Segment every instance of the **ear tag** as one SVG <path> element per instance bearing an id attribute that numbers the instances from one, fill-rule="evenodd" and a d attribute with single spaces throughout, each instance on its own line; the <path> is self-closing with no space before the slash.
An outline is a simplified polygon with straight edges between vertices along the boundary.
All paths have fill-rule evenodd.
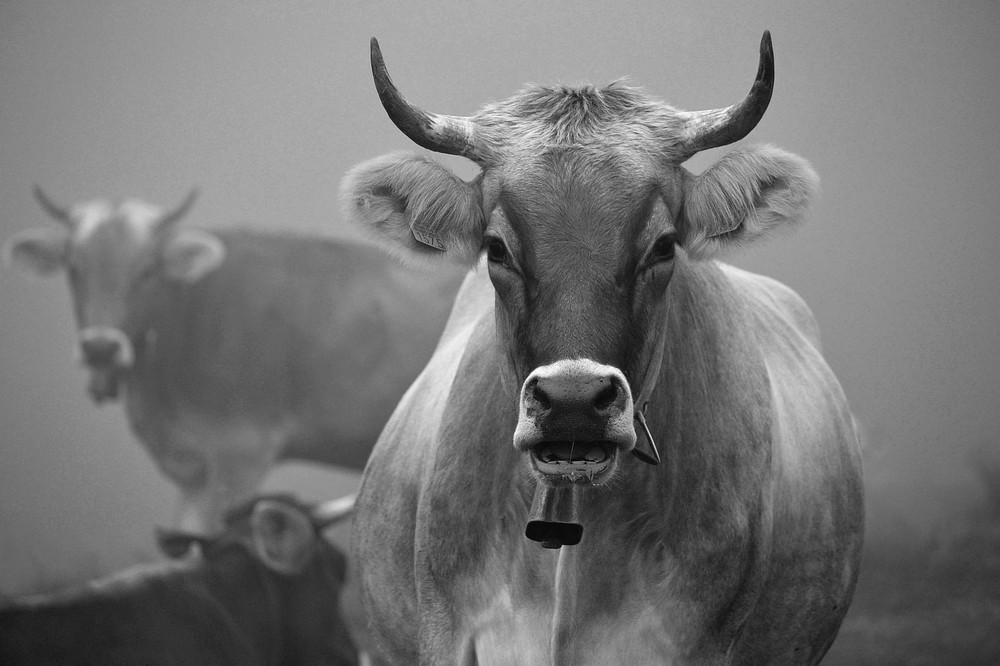
<path id="1" fill-rule="evenodd" d="M 442 251 L 446 249 L 444 242 L 440 237 L 421 228 L 411 223 L 410 227 L 411 233 L 416 240 L 421 243 Z"/>

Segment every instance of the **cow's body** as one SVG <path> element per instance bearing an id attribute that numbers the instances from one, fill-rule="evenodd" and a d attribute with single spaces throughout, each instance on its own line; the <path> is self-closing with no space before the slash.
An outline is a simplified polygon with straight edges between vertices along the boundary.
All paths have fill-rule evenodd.
<path id="1" fill-rule="evenodd" d="M 354 540 L 364 596 L 375 632 L 397 664 L 802 664 L 818 662 L 833 640 L 854 591 L 864 527 L 858 438 L 844 394 L 820 353 L 816 322 L 798 295 L 776 281 L 715 262 L 714 252 L 800 221 L 819 180 L 805 160 L 768 145 L 733 151 L 698 176 L 679 166 L 695 152 L 739 140 L 755 126 L 770 101 L 774 69 L 770 38 L 765 33 L 757 79 L 748 97 L 733 107 L 699 112 L 680 111 L 618 83 L 601 89 L 533 86 L 468 118 L 432 114 L 408 103 L 393 85 L 373 39 L 372 66 L 381 101 L 397 127 L 424 148 L 470 157 L 483 171 L 467 183 L 422 156 L 389 155 L 356 166 L 342 184 L 347 212 L 396 251 L 471 265 L 484 253 L 479 272 L 467 277 L 435 354 L 388 421 L 364 473 Z"/>
<path id="2" fill-rule="evenodd" d="M 70 274 L 83 351 L 95 400 L 122 396 L 130 425 L 165 475 L 179 487 L 183 496 L 177 526 L 192 532 L 213 532 L 223 512 L 252 495 L 269 467 L 278 459 L 303 459 L 360 470 L 393 406 L 430 356 L 461 278 L 459 270 L 444 276 L 416 275 L 367 245 L 324 238 L 234 229 L 209 232 L 182 228 L 178 233 L 204 236 L 221 248 L 217 262 L 193 278 L 167 279 L 163 266 L 151 264 L 151 284 L 144 283 L 139 270 L 102 278 L 100 273 L 117 264 L 128 268 L 156 251 L 155 235 L 137 232 L 148 209 L 132 201 L 117 210 L 97 202 L 76 207 L 63 263 L 73 267 L 74 253 L 88 258 Z M 28 259 L 28 243 L 10 245 Z M 111 343 L 118 354 L 103 351 Z"/>
<path id="3" fill-rule="evenodd" d="M 443 280 L 416 280 L 412 271 L 392 264 L 371 247 L 341 241 L 239 231 L 217 232 L 227 248 L 227 261 L 200 281 L 165 294 L 150 329 L 156 332 L 153 350 L 138 350 L 135 367 L 125 379 L 124 404 L 133 428 L 163 470 L 187 495 L 196 515 L 216 515 L 252 492 L 275 459 L 303 459 L 360 470 L 394 405 L 431 354 L 459 279 L 455 274 Z M 227 491 L 228 497 L 212 496 Z"/>
<path id="4" fill-rule="evenodd" d="M 399 662 L 504 664 L 725 663 L 735 653 L 735 663 L 809 663 L 823 654 L 834 637 L 853 591 L 856 570 L 843 564 L 857 559 L 861 545 L 858 480 L 852 473 L 859 464 L 853 423 L 840 387 L 820 355 L 812 317 L 796 294 L 773 280 L 721 265 L 691 262 L 673 276 L 670 321 L 685 337 L 669 336 L 649 422 L 665 460 L 656 468 L 631 459 L 623 464 L 624 482 L 585 493 L 583 541 L 578 546 L 546 551 L 523 536 L 534 485 L 510 443 L 517 420 L 516 403 L 505 399 L 497 376 L 493 290 L 483 272 L 468 277 L 436 355 L 401 402 L 372 456 L 359 499 L 358 525 L 371 525 L 357 536 L 364 585 L 375 626 Z M 704 341 L 695 355 L 688 344 L 692 338 Z"/>
<path id="5" fill-rule="evenodd" d="M 224 535 L 182 561 L 139 565 L 76 590 L 22 599 L 0 609 L 0 664 L 83 664 L 94 665 L 171 664 L 287 665 L 356 664 L 357 654 L 340 613 L 340 593 L 345 581 L 346 556 L 305 525 L 297 525 L 291 549 L 306 560 L 291 571 L 278 571 L 256 552 L 246 514 L 241 522 L 229 526 Z M 291 540 L 272 533 L 269 556 L 282 549 L 277 540 Z"/>

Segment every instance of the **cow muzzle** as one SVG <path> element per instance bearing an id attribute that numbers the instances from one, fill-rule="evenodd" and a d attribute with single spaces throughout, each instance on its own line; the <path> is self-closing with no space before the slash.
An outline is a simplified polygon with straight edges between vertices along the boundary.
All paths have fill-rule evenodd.
<path id="1" fill-rule="evenodd" d="M 91 374 L 88 389 L 91 396 L 98 403 L 108 399 L 115 399 L 118 395 L 118 386 L 121 376 L 132 368 L 135 359 L 133 346 L 129 338 L 119 329 L 104 327 L 88 327 L 81 331 L 78 338 L 78 352 L 80 362 L 86 366 Z"/>
<path id="2" fill-rule="evenodd" d="M 629 385 L 621 371 L 616 368 L 585 359 L 561 361 L 537 368 L 525 381 L 521 391 L 519 419 L 514 435 L 514 448 L 527 454 L 531 468 L 541 482 L 552 485 L 581 482 L 598 485 L 607 481 L 616 472 L 619 453 L 632 449 L 636 442 L 633 402 Z"/>

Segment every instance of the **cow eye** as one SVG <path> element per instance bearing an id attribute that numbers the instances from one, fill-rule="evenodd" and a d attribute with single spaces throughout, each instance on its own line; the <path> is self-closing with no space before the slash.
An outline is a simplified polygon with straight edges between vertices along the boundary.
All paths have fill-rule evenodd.
<path id="1" fill-rule="evenodd" d="M 650 263 L 664 262 L 673 259 L 675 246 L 675 239 L 672 234 L 668 234 L 657 239 L 650 252 Z"/>
<path id="2" fill-rule="evenodd" d="M 492 237 L 486 240 L 486 252 L 488 261 L 492 263 L 496 263 L 508 265 L 508 254 L 507 249 L 503 241 L 496 237 Z"/>

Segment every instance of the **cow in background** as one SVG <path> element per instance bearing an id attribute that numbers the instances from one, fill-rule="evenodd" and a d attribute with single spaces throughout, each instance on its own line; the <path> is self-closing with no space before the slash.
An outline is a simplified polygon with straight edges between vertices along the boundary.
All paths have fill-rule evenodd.
<path id="1" fill-rule="evenodd" d="M 351 515 L 353 496 L 310 508 L 289 496 L 259 497 L 227 514 L 224 531 L 212 538 L 197 537 L 199 549 L 181 560 L 139 565 L 71 591 L 23 598 L 0 609 L 0 664 L 75 664 L 110 665 L 155 664 L 231 664 L 235 666 L 312 664 L 354 665 L 359 658 L 341 613 L 340 598 L 346 575 L 346 556 L 323 537 L 321 530 Z M 187 551 L 188 545 L 182 536 L 164 536 L 168 548 Z"/>
<path id="2" fill-rule="evenodd" d="M 78 326 L 78 355 L 89 373 L 89 395 L 98 403 L 123 396 L 129 423 L 163 473 L 180 488 L 182 499 L 175 527 L 195 533 L 216 532 L 223 512 L 253 495 L 275 460 L 300 459 L 361 470 L 386 418 L 433 351 L 461 277 L 461 270 L 444 275 L 416 274 L 363 244 L 325 238 L 238 229 L 210 231 L 177 226 L 195 198 L 193 194 L 171 213 L 135 199 L 116 205 L 98 200 L 62 209 L 36 188 L 39 203 L 60 226 L 25 230 L 11 238 L 4 249 L 7 262 L 36 275 L 67 272 Z"/>
<path id="3" fill-rule="evenodd" d="M 697 152 L 739 141 L 756 126 L 772 97 L 774 65 L 770 36 L 765 32 L 751 94 L 729 108 L 683 112 L 623 83 L 600 87 L 534 86 L 465 118 L 428 112 L 407 102 L 390 79 L 376 41 L 370 49 L 376 89 L 391 120 L 418 146 L 474 160 L 483 170 L 468 183 L 422 155 L 390 155 L 357 165 L 343 181 L 343 199 L 350 216 L 395 249 L 432 261 L 486 266 L 467 277 L 435 354 L 387 423 L 364 472 L 353 541 L 366 606 L 384 650 L 398 663 L 527 664 L 813 664 L 820 660 L 834 639 L 854 592 L 863 538 L 863 499 L 858 438 L 846 397 L 821 352 L 816 322 L 803 300 L 784 284 L 716 261 L 719 251 L 766 237 L 801 220 L 819 182 L 806 160 L 769 145 L 733 150 L 697 176 L 681 165 Z"/>

